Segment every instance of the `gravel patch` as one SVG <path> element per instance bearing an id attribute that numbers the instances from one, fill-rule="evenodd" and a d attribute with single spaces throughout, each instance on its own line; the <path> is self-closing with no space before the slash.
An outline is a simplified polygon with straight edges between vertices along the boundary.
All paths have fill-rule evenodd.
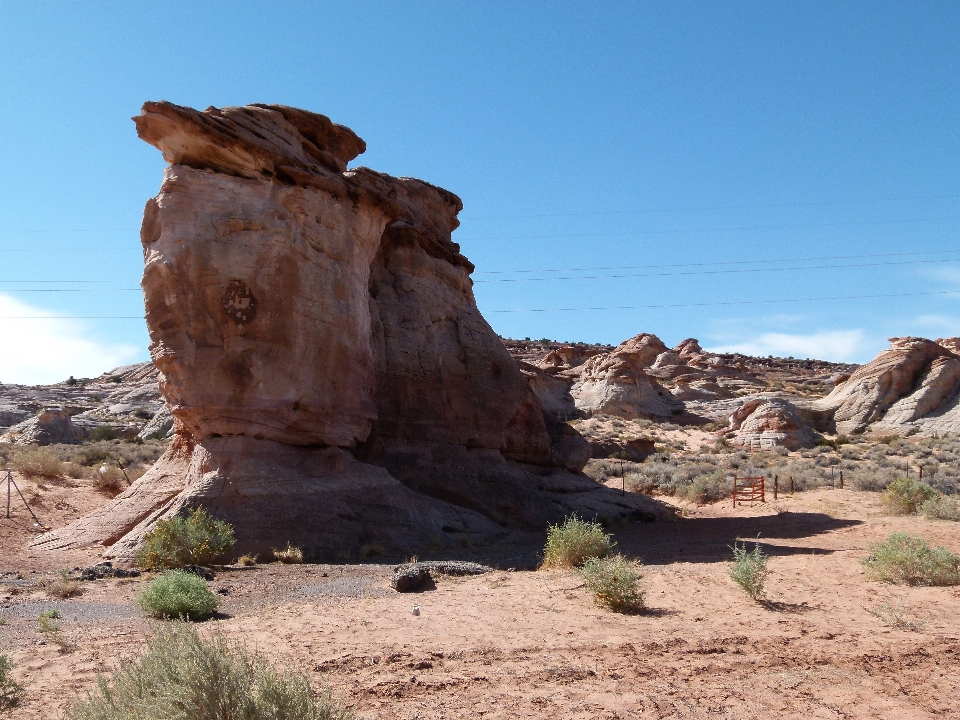
<path id="1" fill-rule="evenodd" d="M 15 604 L 5 604 L 0 607 L 0 614 L 7 617 L 16 618 L 23 618 L 35 620 L 41 612 L 54 609 L 59 612 L 63 620 L 79 622 L 100 622 L 144 617 L 143 613 L 134 606 L 119 604 L 78 602 L 62 603 L 47 601 L 35 601 Z"/>

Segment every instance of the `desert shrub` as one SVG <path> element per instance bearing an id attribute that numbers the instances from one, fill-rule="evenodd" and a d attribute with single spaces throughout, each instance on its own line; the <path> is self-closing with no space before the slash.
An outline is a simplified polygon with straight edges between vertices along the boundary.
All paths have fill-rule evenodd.
<path id="1" fill-rule="evenodd" d="M 70 709 L 68 720 L 225 720 L 349 720 L 354 716 L 331 696 L 329 690 L 319 696 L 314 694 L 305 675 L 295 670 L 280 671 L 262 656 L 248 652 L 243 646 L 230 643 L 220 634 L 207 641 L 188 625 L 178 623 L 161 629 L 147 641 L 146 652 L 139 659 L 124 664 L 110 680 L 99 676 L 96 690 Z"/>
<path id="2" fill-rule="evenodd" d="M 94 442 L 116 439 L 120 437 L 120 432 L 117 428 L 107 425 L 103 425 L 92 429 L 89 434 L 89 439 Z"/>
<path id="3" fill-rule="evenodd" d="M 935 519 L 956 521 L 960 521 L 960 506 L 955 498 L 938 495 L 922 503 L 919 512 L 929 519 Z"/>
<path id="4" fill-rule="evenodd" d="M 893 481 L 883 493 L 882 502 L 888 513 L 895 515 L 908 515 L 915 514 L 920 507 L 927 501 L 936 497 L 937 493 L 927 484 L 915 481 L 909 478 L 900 478 Z"/>
<path id="5" fill-rule="evenodd" d="M 768 556 L 763 553 L 759 543 L 755 544 L 753 552 L 747 552 L 746 543 L 740 544 L 735 543 L 733 550 L 733 562 L 728 572 L 729 576 L 753 599 L 757 601 L 763 600 L 765 595 L 764 585 L 770 572 L 767 566 Z"/>
<path id="6" fill-rule="evenodd" d="M 96 472 L 92 473 L 96 487 L 101 490 L 112 492 L 117 492 L 127 487 L 127 480 L 120 468 L 112 464 L 105 464 L 97 468 Z"/>
<path id="7" fill-rule="evenodd" d="M 944 586 L 960 584 L 960 558 L 941 546 L 932 549 L 924 540 L 902 533 L 892 533 L 885 542 L 872 545 L 868 548 L 871 554 L 861 561 L 870 577 L 881 582 L 914 586 Z"/>
<path id="8" fill-rule="evenodd" d="M 158 522 L 155 528 L 145 535 L 143 545 L 136 555 L 136 562 L 139 566 L 149 568 L 173 568 L 189 564 L 206 565 L 221 560 L 235 544 L 234 528 L 228 523 L 214 518 L 202 509 L 190 510 L 186 518 L 180 515 Z"/>
<path id="9" fill-rule="evenodd" d="M 703 504 L 716 501 L 731 495 L 732 491 L 732 482 L 728 480 L 725 473 L 719 470 L 707 475 L 701 475 L 693 479 L 685 493 L 687 499 L 698 504 Z"/>
<path id="10" fill-rule="evenodd" d="M 293 546 L 288 542 L 286 549 L 282 550 L 272 549 L 274 559 L 284 564 L 299 564 L 303 562 L 303 553 L 302 548 Z"/>
<path id="11" fill-rule="evenodd" d="M 258 561 L 258 556 L 246 554 L 241 556 L 237 560 L 237 564 L 243 566 L 252 566 L 257 565 Z"/>
<path id="12" fill-rule="evenodd" d="M 56 452 L 48 447 L 32 447 L 15 451 L 10 458 L 11 467 L 20 474 L 25 477 L 36 479 L 53 479 L 61 477 L 64 473 L 63 462 Z"/>
<path id="13" fill-rule="evenodd" d="M 593 557 L 605 557 L 615 545 L 599 523 L 585 521 L 573 515 L 566 518 L 562 524 L 548 526 L 546 543 L 544 553 L 543 567 L 570 568 L 581 566 L 586 559 Z"/>
<path id="14" fill-rule="evenodd" d="M 580 572 L 588 589 L 592 592 L 598 604 L 604 605 L 618 612 L 638 612 L 644 608 L 644 592 L 639 588 L 640 575 L 636 564 L 618 554 L 613 556 L 604 558 L 592 557 L 586 559 L 581 568 Z"/>
<path id="15" fill-rule="evenodd" d="M 186 618 L 192 620 L 199 620 L 209 617 L 215 612 L 218 605 L 218 599 L 207 587 L 206 582 L 201 578 L 191 573 L 173 570 L 165 572 L 150 582 L 137 598 L 137 604 L 146 614 L 159 618 Z"/>
<path id="16" fill-rule="evenodd" d="M 23 689 L 21 685 L 12 679 L 11 672 L 14 666 L 6 655 L 0 655 L 0 710 L 9 710 L 15 708 L 20 704 L 23 693 Z"/>

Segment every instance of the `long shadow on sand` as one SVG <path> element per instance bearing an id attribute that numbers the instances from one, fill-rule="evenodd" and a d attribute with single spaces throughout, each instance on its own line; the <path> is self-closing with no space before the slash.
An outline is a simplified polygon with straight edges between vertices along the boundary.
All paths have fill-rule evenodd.
<path id="1" fill-rule="evenodd" d="M 838 519 L 822 513 L 786 513 L 779 515 L 752 517 L 691 518 L 669 523 L 656 523 L 614 528 L 613 534 L 618 544 L 617 550 L 628 556 L 638 558 L 648 565 L 660 565 L 678 562 L 714 562 L 731 559 L 733 543 L 738 540 L 749 544 L 759 542 L 766 554 L 773 556 L 832 553 L 833 549 L 801 545 L 788 545 L 775 543 L 779 540 L 796 540 L 814 537 L 833 531 L 862 524 L 860 520 Z"/>

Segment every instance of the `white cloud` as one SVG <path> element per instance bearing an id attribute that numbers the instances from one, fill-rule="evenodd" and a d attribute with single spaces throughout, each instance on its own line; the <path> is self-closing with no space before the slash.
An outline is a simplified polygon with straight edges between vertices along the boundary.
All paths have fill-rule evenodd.
<path id="1" fill-rule="evenodd" d="M 63 381 L 72 375 L 76 377 L 94 377 L 117 366 L 134 361 L 141 349 L 132 345 L 104 343 L 89 337 L 82 321 L 65 319 L 9 319 L 33 316 L 48 316 L 57 314 L 41 308 L 31 306 L 0 292 L 0 382 L 11 384 L 47 384 Z"/>
<path id="2" fill-rule="evenodd" d="M 956 285 L 960 283 L 960 268 L 954 267 L 936 267 L 932 268 L 927 268 L 920 274 L 932 279 L 938 280 Z"/>
<path id="3" fill-rule="evenodd" d="M 828 331 L 804 335 L 780 333 L 765 333 L 748 340 L 712 348 L 710 352 L 727 353 L 739 352 L 746 355 L 809 358 L 827 360 L 838 362 L 851 361 L 859 355 L 864 343 L 864 334 L 862 330 Z"/>

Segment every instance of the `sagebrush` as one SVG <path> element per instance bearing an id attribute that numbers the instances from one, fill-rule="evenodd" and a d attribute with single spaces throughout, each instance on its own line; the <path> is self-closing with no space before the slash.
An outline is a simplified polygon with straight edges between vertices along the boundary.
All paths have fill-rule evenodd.
<path id="1" fill-rule="evenodd" d="M 143 544 L 134 558 L 138 566 L 152 569 L 174 568 L 186 565 L 207 565 L 223 560 L 236 543 L 232 525 L 215 518 L 202 509 L 190 510 L 186 517 L 180 515 L 158 522 L 155 528 L 145 535 Z"/>
<path id="2" fill-rule="evenodd" d="M 157 618 L 183 618 L 191 620 L 200 620 L 211 617 L 219 605 L 217 596 L 209 590 L 205 581 L 196 575 L 187 572 L 174 570 L 165 572 L 150 582 L 137 598 L 137 604 L 147 614 Z"/>
<path id="3" fill-rule="evenodd" d="M 205 640 L 190 626 L 180 623 L 159 630 L 147 642 L 146 652 L 139 659 L 123 664 L 112 678 L 98 677 L 96 690 L 72 707 L 68 715 L 70 720 L 276 720 L 350 720 L 354 716 L 330 695 L 329 690 L 319 695 L 312 692 L 307 676 L 296 670 L 280 671 L 261 655 L 249 653 L 243 646 L 228 642 L 221 634 Z"/>
<path id="4" fill-rule="evenodd" d="M 583 562 L 580 572 L 587 587 L 594 595 L 596 602 L 619 612 L 638 612 L 644 610 L 644 594 L 639 585 L 641 577 L 638 563 L 630 561 L 618 554 L 604 558 L 592 557 Z"/>
<path id="5" fill-rule="evenodd" d="M 9 710 L 16 707 L 20 704 L 23 693 L 23 687 L 11 678 L 11 672 L 14 666 L 7 656 L 0 654 L 0 710 Z"/>
<path id="6" fill-rule="evenodd" d="M 868 549 L 871 555 L 861 560 L 869 577 L 878 581 L 911 586 L 948 586 L 960 584 L 960 558 L 942 546 L 931 548 L 924 540 L 905 533 L 893 533 L 884 542 L 871 545 Z"/>
<path id="7" fill-rule="evenodd" d="M 547 532 L 547 540 L 544 551 L 543 568 L 572 568 L 579 567 L 590 557 L 606 557 L 614 546 L 609 534 L 605 533 L 600 523 L 585 521 L 574 515 L 566 518 L 562 524 L 549 526 Z"/>
<path id="8" fill-rule="evenodd" d="M 938 494 L 936 490 L 924 483 L 913 480 L 909 478 L 902 477 L 892 481 L 882 495 L 882 502 L 888 513 L 896 515 L 909 515 L 916 514 L 925 503 L 936 498 Z"/>
<path id="9" fill-rule="evenodd" d="M 746 543 L 741 544 L 735 543 L 733 550 L 733 562 L 728 572 L 729 576 L 755 601 L 762 601 L 765 597 L 765 584 L 769 575 L 768 556 L 764 554 L 759 543 L 755 544 L 753 551 L 747 551 Z"/>

